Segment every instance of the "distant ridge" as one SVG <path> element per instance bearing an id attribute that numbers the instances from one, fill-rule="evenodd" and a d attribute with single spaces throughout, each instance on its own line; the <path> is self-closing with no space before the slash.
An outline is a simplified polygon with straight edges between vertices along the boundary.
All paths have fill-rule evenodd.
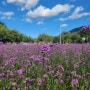
<path id="1" fill-rule="evenodd" d="M 69 31 L 72 33 L 80 31 L 83 26 L 80 27 L 76 28 L 75 28 Z"/>

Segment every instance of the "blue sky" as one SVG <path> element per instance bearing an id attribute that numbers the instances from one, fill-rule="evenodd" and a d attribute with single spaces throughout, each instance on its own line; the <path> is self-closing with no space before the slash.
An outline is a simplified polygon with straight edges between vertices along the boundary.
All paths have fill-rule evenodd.
<path id="1" fill-rule="evenodd" d="M 60 34 L 60 26 L 62 31 L 62 32 L 71 30 L 72 29 L 76 27 L 78 27 L 86 25 L 90 25 L 90 0 L 0 0 L 0 21 L 4 22 L 10 29 L 14 29 L 19 31 L 19 32 L 24 34 L 35 38 L 38 37 L 39 34 L 45 33 L 50 35 L 55 36 Z"/>

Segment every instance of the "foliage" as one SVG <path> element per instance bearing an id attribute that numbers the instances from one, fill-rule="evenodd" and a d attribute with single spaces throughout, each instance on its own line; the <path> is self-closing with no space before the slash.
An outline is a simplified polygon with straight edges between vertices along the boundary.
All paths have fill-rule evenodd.
<path id="1" fill-rule="evenodd" d="M 60 35 L 56 36 L 51 36 L 47 34 L 43 33 L 44 34 L 41 34 L 36 38 L 35 39 L 29 36 L 24 35 L 19 32 L 16 30 L 12 30 L 8 28 L 7 27 L 3 22 L 0 22 L 0 43 L 1 41 L 5 43 L 9 42 L 13 43 L 14 42 L 18 43 L 23 42 L 33 42 L 31 43 L 35 42 L 40 43 L 38 42 L 43 43 L 49 43 L 51 42 L 55 43 L 59 43 L 60 41 Z M 64 43 L 81 43 L 82 42 L 82 38 L 85 38 L 85 42 L 90 42 L 90 26 L 84 26 L 82 27 L 81 27 L 73 29 L 69 32 L 63 32 L 61 35 L 61 42 Z"/>
<path id="2" fill-rule="evenodd" d="M 22 36 L 24 37 L 22 42 L 34 42 L 34 39 L 32 37 L 28 36 L 24 36 L 26 35 Z"/>
<path id="3" fill-rule="evenodd" d="M 60 41 L 60 36 L 57 36 L 53 37 L 53 43 L 59 43 Z"/>
<path id="4" fill-rule="evenodd" d="M 45 34 L 40 34 L 37 39 L 38 39 L 38 41 L 46 43 L 48 42 L 52 42 L 53 39 L 52 36 L 49 35 L 44 33 Z"/>
<path id="5" fill-rule="evenodd" d="M 90 41 L 89 39 L 90 33 L 90 26 L 83 26 L 80 31 L 80 35 L 85 38 L 87 42 Z"/>
<path id="6" fill-rule="evenodd" d="M 70 32 L 66 32 L 62 34 L 61 33 L 62 43 L 68 43 L 72 42 L 71 37 L 71 33 Z"/>
<path id="7" fill-rule="evenodd" d="M 80 34 L 76 33 L 72 33 L 71 38 L 73 43 L 78 43 L 79 42 L 80 43 L 82 38 L 81 38 Z"/>
<path id="8" fill-rule="evenodd" d="M 14 42 L 18 42 L 16 43 L 23 42 L 33 42 L 33 38 L 26 36 L 20 33 L 16 30 L 12 30 L 6 27 L 6 25 L 4 23 L 0 22 L 0 41 L 5 42 L 3 43 L 12 42 L 10 43 Z"/>

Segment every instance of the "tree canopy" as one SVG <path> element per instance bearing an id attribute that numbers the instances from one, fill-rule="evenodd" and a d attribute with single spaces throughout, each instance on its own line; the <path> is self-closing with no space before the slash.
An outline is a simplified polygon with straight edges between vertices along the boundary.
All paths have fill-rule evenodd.
<path id="1" fill-rule="evenodd" d="M 33 42 L 33 39 L 30 37 L 26 36 L 22 34 L 16 30 L 12 30 L 6 27 L 6 25 L 2 22 L 0 22 L 0 41 L 5 43 L 9 42 L 13 43 L 11 42 L 18 42 L 16 43 L 23 42 Z"/>

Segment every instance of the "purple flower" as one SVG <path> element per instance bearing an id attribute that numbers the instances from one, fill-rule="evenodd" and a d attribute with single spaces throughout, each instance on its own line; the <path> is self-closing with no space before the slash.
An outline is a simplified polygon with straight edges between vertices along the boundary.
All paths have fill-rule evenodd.
<path id="1" fill-rule="evenodd" d="M 41 86 L 42 82 L 42 80 L 43 79 L 39 78 L 36 80 L 38 81 L 38 85 Z"/>
<path id="2" fill-rule="evenodd" d="M 32 90 L 32 86 L 29 86 L 29 89 Z"/>
<path id="3" fill-rule="evenodd" d="M 18 75 L 22 75 L 23 73 L 23 69 L 18 69 L 20 70 L 17 70 Z"/>
<path id="4" fill-rule="evenodd" d="M 33 60 L 34 60 L 35 56 L 33 55 L 29 58 Z"/>
<path id="5" fill-rule="evenodd" d="M 20 75 L 19 78 L 22 79 L 24 78 L 24 75 Z"/>
<path id="6" fill-rule="evenodd" d="M 13 62 L 17 60 L 17 58 L 10 58 L 10 62 Z"/>
<path id="7" fill-rule="evenodd" d="M 64 69 L 62 65 L 58 65 L 58 69 L 59 67 L 61 71 L 64 71 Z"/>
<path id="8" fill-rule="evenodd" d="M 3 57 L 6 58 L 9 56 L 7 54 L 3 54 Z"/>
<path id="9" fill-rule="evenodd" d="M 4 44 L 2 43 L 4 42 L 0 42 L 0 45 Z"/>
<path id="10" fill-rule="evenodd" d="M 6 67 L 0 66 L 0 69 L 4 69 Z"/>
<path id="11" fill-rule="evenodd" d="M 14 76 L 14 74 L 11 70 L 9 74 L 10 76 Z"/>
<path id="12" fill-rule="evenodd" d="M 30 78 L 28 77 L 24 80 L 27 82 L 31 81 L 30 80 Z"/>
<path id="13" fill-rule="evenodd" d="M 53 70 L 49 73 L 54 74 L 54 70 Z"/>
<path id="14" fill-rule="evenodd" d="M 61 84 L 65 81 L 62 80 L 60 80 L 60 84 Z"/>
<path id="15" fill-rule="evenodd" d="M 10 73 L 10 70 L 7 70 L 7 73 Z"/>
<path id="16" fill-rule="evenodd" d="M 28 60 L 25 62 L 30 63 L 30 61 Z"/>
<path id="17" fill-rule="evenodd" d="M 76 71 L 72 71 L 71 73 L 72 75 L 76 75 Z"/>
<path id="18" fill-rule="evenodd" d="M 15 82 L 11 82 L 11 86 L 15 87 L 16 85 L 17 87 L 17 83 Z"/>
<path id="19" fill-rule="evenodd" d="M 5 62 L 5 66 L 7 66 L 11 63 L 8 61 L 7 61 Z"/>
<path id="20" fill-rule="evenodd" d="M 50 65 L 45 65 L 46 69 L 51 70 L 52 68 L 52 66 Z"/>
<path id="21" fill-rule="evenodd" d="M 42 62 L 39 62 L 40 65 L 42 65 Z"/>
<path id="22" fill-rule="evenodd" d="M 6 76 L 5 75 L 5 73 L 0 73 L 0 77 Z"/>
<path id="23" fill-rule="evenodd" d="M 46 74 L 43 75 L 44 78 L 48 78 L 48 75 Z"/>
<path id="24" fill-rule="evenodd" d="M 90 76 L 90 72 L 87 72 L 86 75 L 89 76 Z"/>
<path id="25" fill-rule="evenodd" d="M 57 72 L 54 76 L 54 78 L 62 78 L 62 74 L 58 71 Z"/>
<path id="26" fill-rule="evenodd" d="M 76 75 L 76 78 L 81 78 L 81 75 Z"/>
<path id="27" fill-rule="evenodd" d="M 29 80 L 31 81 L 29 82 L 34 82 L 35 80 L 35 78 L 33 78 Z"/>
<path id="28" fill-rule="evenodd" d="M 22 90 L 19 88 L 17 88 L 17 90 Z"/>
<path id="29" fill-rule="evenodd" d="M 26 55 L 30 55 L 30 52 L 26 52 Z"/>
<path id="30" fill-rule="evenodd" d="M 49 58 L 43 57 L 43 59 L 41 60 L 49 61 Z"/>
<path id="31" fill-rule="evenodd" d="M 74 68 L 78 68 L 79 66 L 76 64 L 74 64 Z"/>
<path id="32" fill-rule="evenodd" d="M 78 80 L 76 79 L 72 79 L 72 84 L 77 85 L 78 84 Z"/>
<path id="33" fill-rule="evenodd" d="M 90 30 L 90 25 L 86 26 L 84 26 L 83 25 L 82 30 Z"/>
<path id="34" fill-rule="evenodd" d="M 43 53 L 48 52 L 46 51 L 50 51 L 50 45 L 46 44 L 42 45 L 42 48 L 40 52 Z"/>

